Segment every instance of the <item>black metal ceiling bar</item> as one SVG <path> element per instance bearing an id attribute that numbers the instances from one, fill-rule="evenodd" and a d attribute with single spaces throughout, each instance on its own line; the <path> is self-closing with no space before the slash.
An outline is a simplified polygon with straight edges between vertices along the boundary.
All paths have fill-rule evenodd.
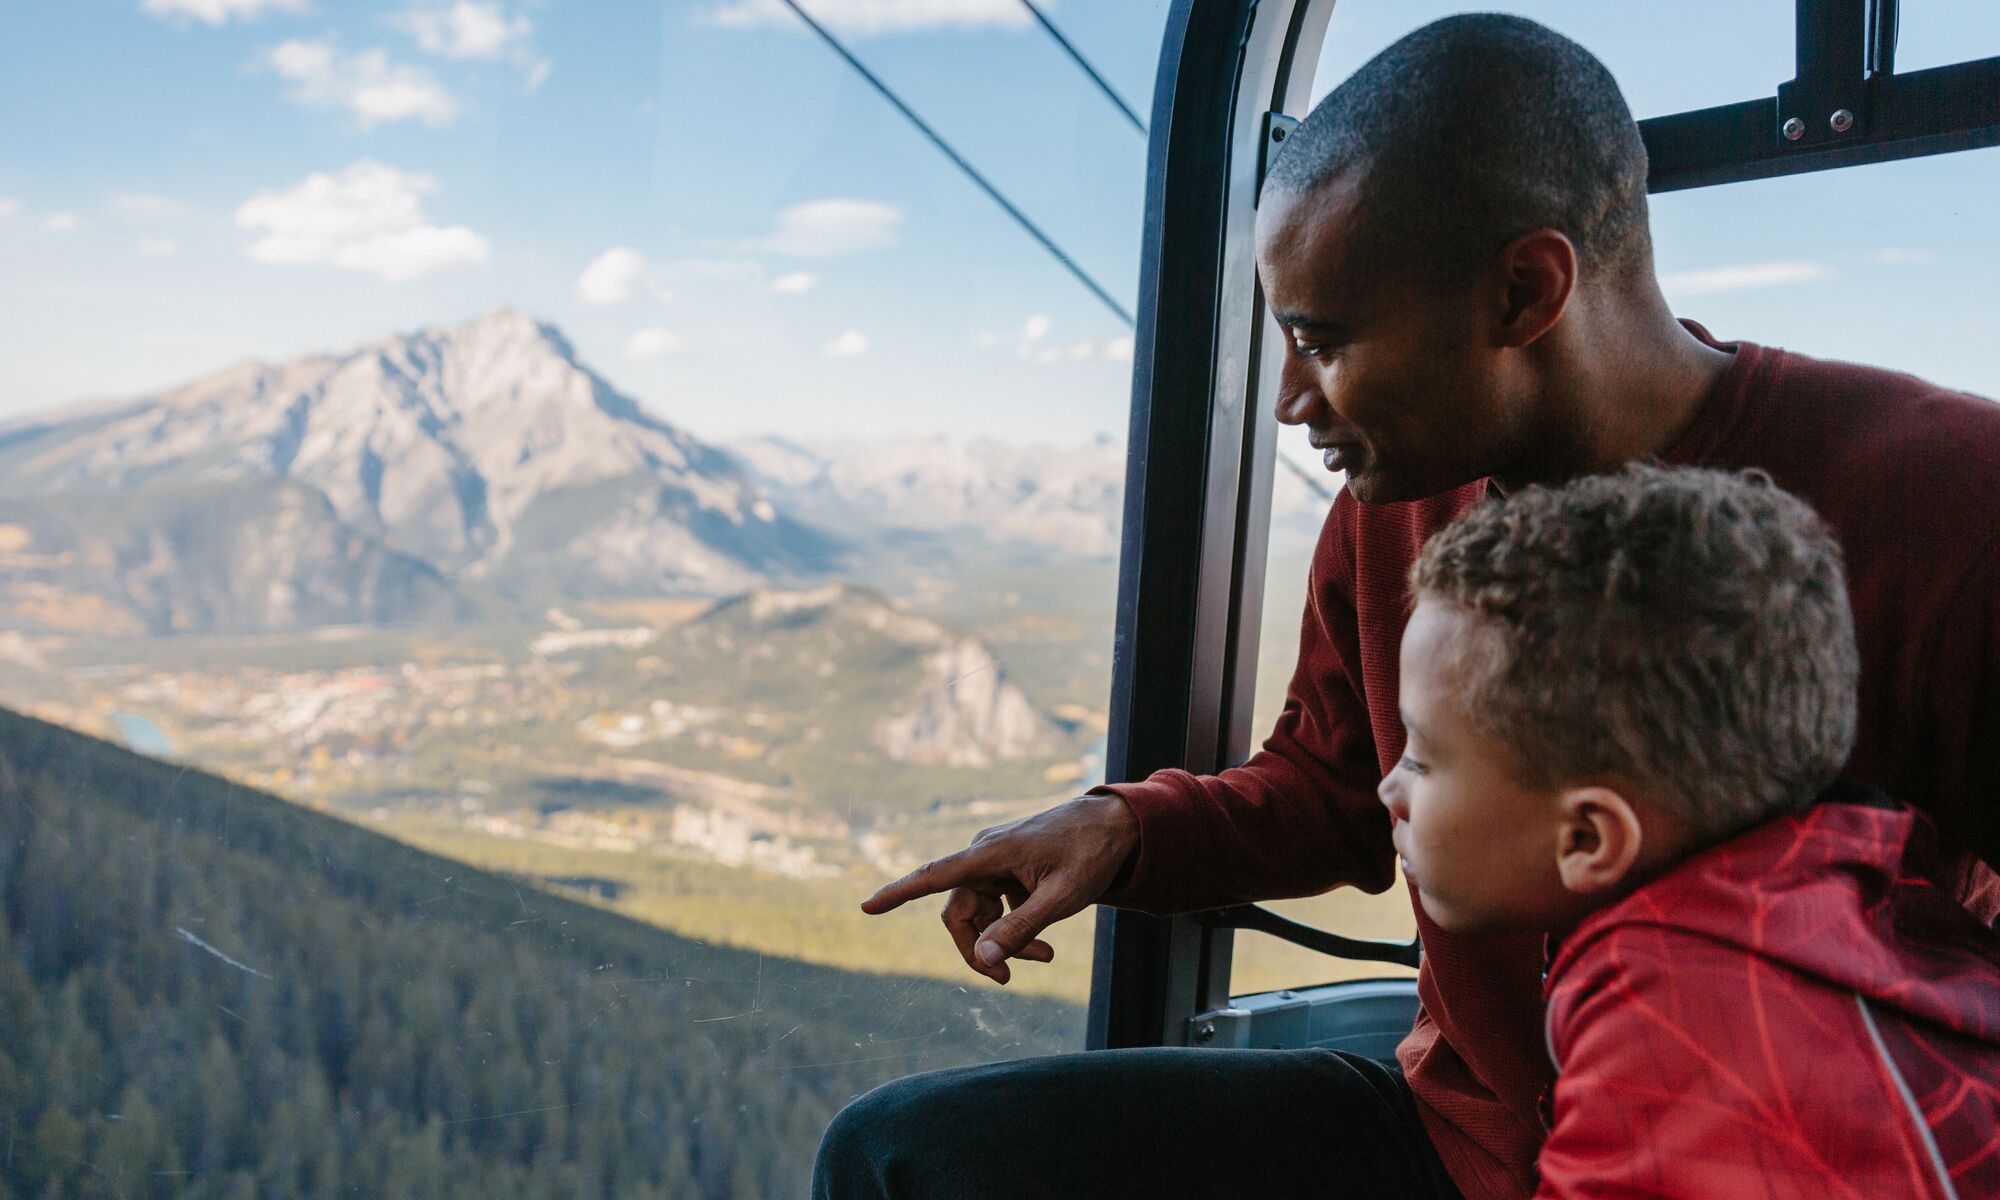
<path id="1" fill-rule="evenodd" d="M 1661 192 L 2000 145 L 2000 58 L 1990 58 L 1902 74 L 1880 73 L 1856 80 L 1851 91 L 1780 89 L 1781 97 L 1817 97 L 1818 108 L 1788 111 L 1780 98 L 1749 101 L 1640 121 L 1651 162 L 1650 191 Z M 1886 31 L 1878 24 L 1874 37 L 1877 61 L 1893 62 L 1894 16 L 1891 8 Z M 1796 140 L 1786 137 L 1786 123 L 1795 120 L 1805 126 Z M 1852 115 L 1845 134 L 1834 130 L 1842 110 Z M 1851 109 L 1826 96 L 1856 96 Z M 1859 50 L 1841 61 L 1863 62 Z M 1854 31 L 1857 48 L 1864 38 L 1859 26 Z"/>
<path id="2" fill-rule="evenodd" d="M 1417 939 L 1401 942 L 1350 938 L 1294 921 L 1256 905 L 1246 905 L 1196 915 L 1195 921 L 1213 927 L 1252 930 L 1337 958 L 1398 964 L 1414 969 L 1420 962 L 1421 946 Z"/>

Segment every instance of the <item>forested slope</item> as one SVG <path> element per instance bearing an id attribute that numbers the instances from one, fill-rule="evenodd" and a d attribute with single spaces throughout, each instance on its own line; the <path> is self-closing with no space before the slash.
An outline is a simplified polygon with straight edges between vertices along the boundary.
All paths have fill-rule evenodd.
<path id="1" fill-rule="evenodd" d="M 1067 1048 L 1080 1040 L 1081 1014 L 1073 1007 L 939 984 L 841 971 L 705 946 L 429 854 L 263 794 L 0 710 L 0 1143 L 0 1197 L 478 1197 L 774 1197 L 802 1195 L 819 1132 L 849 1096 L 910 1071 Z"/>

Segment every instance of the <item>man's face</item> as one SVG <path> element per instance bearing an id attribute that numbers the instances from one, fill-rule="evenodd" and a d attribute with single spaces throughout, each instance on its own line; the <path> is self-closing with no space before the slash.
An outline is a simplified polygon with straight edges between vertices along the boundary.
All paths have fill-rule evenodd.
<path id="1" fill-rule="evenodd" d="M 1500 355 L 1481 337 L 1477 281 L 1469 280 L 1456 295 L 1417 283 L 1417 273 L 1399 265 L 1397 251 L 1359 214 L 1357 188 L 1337 179 L 1308 193 L 1265 195 L 1257 219 L 1257 252 L 1262 290 L 1289 343 L 1276 411 L 1281 423 L 1306 426 L 1329 470 L 1346 471 L 1349 491 L 1364 502 L 1402 501 L 1434 495 L 1505 468 L 1520 420 L 1507 396 Z"/>
<path id="2" fill-rule="evenodd" d="M 1418 604 L 1406 628 L 1401 649 L 1400 704 L 1408 737 L 1404 756 L 1379 785 L 1378 794 L 1392 819 L 1392 837 L 1407 876 L 1418 888 L 1426 913 L 1442 927 L 1457 933 L 1555 928 L 1569 900 L 1556 866 L 1561 822 L 1558 792 L 1521 782 L 1509 748 L 1472 726 L 1458 697 L 1459 657 L 1467 638 L 1481 635 L 1463 610 L 1426 600 Z"/>

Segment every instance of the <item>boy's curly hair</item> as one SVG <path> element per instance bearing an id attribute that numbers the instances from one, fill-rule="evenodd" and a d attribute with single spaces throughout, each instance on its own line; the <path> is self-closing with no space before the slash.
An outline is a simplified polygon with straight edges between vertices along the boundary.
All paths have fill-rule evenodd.
<path id="1" fill-rule="evenodd" d="M 1536 487 L 1474 509 L 1431 539 L 1410 572 L 1415 599 L 1448 603 L 1472 617 L 1472 633 L 1456 655 L 1460 697 L 1473 724 L 1514 750 L 1522 775 L 1540 785 L 1610 778 L 1646 787 L 1709 833 L 1721 834 L 1806 805 L 1838 774 L 1851 749 L 1856 721 L 1858 660 L 1839 547 L 1812 509 L 1761 474 L 1639 465 L 1554 488 Z"/>

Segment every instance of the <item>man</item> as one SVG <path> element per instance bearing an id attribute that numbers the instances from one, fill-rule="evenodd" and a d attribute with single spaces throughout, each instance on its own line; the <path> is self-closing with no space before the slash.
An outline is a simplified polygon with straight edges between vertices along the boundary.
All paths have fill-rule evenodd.
<path id="1" fill-rule="evenodd" d="M 2000 406 L 1900 375 L 1716 340 L 1671 315 L 1653 274 L 1642 141 L 1610 74 L 1582 48 L 1525 19 L 1478 14 L 1436 22 L 1395 43 L 1327 97 L 1295 133 L 1267 182 L 1256 225 L 1261 286 L 1293 348 L 1279 386 L 1278 419 L 1303 427 L 1347 481 L 1315 553 L 1297 672 L 1277 727 L 1254 759 L 1213 777 L 1165 770 L 981 835 L 974 845 L 882 888 L 863 908 L 880 913 L 923 895 L 949 891 L 943 919 L 969 967 L 1005 983 L 1009 958 L 1048 959 L 1041 929 L 1098 901 L 1166 914 L 1394 881 L 1395 855 L 1375 788 L 1403 751 L 1395 663 L 1408 609 L 1407 572 L 1427 537 L 1484 497 L 1645 460 L 1764 471 L 1821 513 L 1846 552 L 1861 664 L 1858 734 L 1847 772 L 1931 813 L 1946 851 L 1941 881 L 1987 922 L 2000 910 L 1988 863 L 2000 856 Z M 1554 1076 L 1542 1041 L 1541 939 L 1438 930 L 1411 889 L 1426 952 L 1418 989 L 1424 1007 L 1392 1070 L 1327 1052 L 1121 1051 L 1032 1061 L 901 1080 L 857 1101 L 828 1130 L 817 1185 L 819 1195 L 1299 1195 L 1525 1197 L 1534 1192 L 1541 1102 Z"/>

